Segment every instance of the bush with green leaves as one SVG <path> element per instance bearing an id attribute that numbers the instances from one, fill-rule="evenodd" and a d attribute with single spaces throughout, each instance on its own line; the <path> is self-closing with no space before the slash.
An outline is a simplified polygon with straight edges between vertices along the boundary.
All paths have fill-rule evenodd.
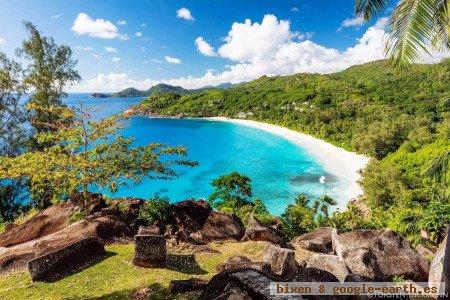
<path id="1" fill-rule="evenodd" d="M 147 225 L 151 225 L 158 221 L 163 223 L 167 221 L 170 217 L 170 203 L 169 198 L 165 196 L 161 196 L 157 194 L 145 202 L 145 204 L 140 208 L 139 215 L 139 219 Z"/>
<path id="2" fill-rule="evenodd" d="M 446 201 L 432 200 L 428 205 L 423 213 L 423 217 L 419 220 L 418 225 L 419 228 L 427 231 L 430 235 L 430 239 L 435 242 L 437 242 L 442 238 L 443 234 L 443 229 L 450 224 L 450 203 L 448 198 Z"/>
<path id="3" fill-rule="evenodd" d="M 82 220 L 86 218 L 87 215 L 85 211 L 79 210 L 72 213 L 69 218 L 69 224 L 71 224 Z"/>
<path id="4" fill-rule="evenodd" d="M 282 218 L 283 229 L 287 236 L 291 238 L 301 235 L 315 229 L 316 227 L 315 215 L 313 209 L 309 206 L 307 197 L 301 193 L 300 195 L 296 196 L 294 204 L 289 204 L 282 215 L 281 220 Z"/>
<path id="5" fill-rule="evenodd" d="M 248 223 L 249 219 L 252 214 L 265 224 L 271 224 L 275 221 L 275 217 L 271 216 L 261 199 L 257 198 L 253 200 L 249 199 L 252 195 L 251 179 L 247 176 L 237 172 L 233 172 L 229 174 L 223 175 L 212 181 L 212 184 L 215 188 L 211 195 L 209 196 L 208 201 L 213 207 L 220 211 L 236 214 L 241 219 L 244 224 Z"/>

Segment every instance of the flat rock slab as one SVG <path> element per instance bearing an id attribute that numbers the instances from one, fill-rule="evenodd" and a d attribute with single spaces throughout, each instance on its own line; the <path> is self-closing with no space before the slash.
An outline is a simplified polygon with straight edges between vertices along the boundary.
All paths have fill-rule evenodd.
<path id="1" fill-rule="evenodd" d="M 164 236 L 160 235 L 137 235 L 134 237 L 135 245 L 135 252 L 133 260 L 133 264 L 138 266 L 145 267 L 155 268 L 162 267 L 166 267 L 167 255 L 166 242 Z"/>
<path id="2" fill-rule="evenodd" d="M 269 264 L 271 269 L 271 272 L 275 275 L 281 276 L 283 278 L 288 280 L 293 278 L 297 271 L 297 264 L 295 258 L 295 254 L 293 250 L 279 247 L 273 244 L 271 244 L 266 247 L 263 258 L 263 262 Z"/>
<path id="3" fill-rule="evenodd" d="M 319 228 L 313 231 L 300 236 L 294 239 L 292 242 L 293 245 L 299 248 L 311 251 L 316 252 L 328 253 L 332 251 L 332 235 L 336 233 L 336 229 L 329 227 L 322 227 L 324 228 Z"/>
<path id="4" fill-rule="evenodd" d="M 67 246 L 59 250 L 38 257 L 28 262 L 28 267 L 32 280 L 35 281 L 51 282 L 62 278 L 74 272 L 81 270 L 90 265 L 105 254 L 104 244 L 96 237 L 88 237 Z"/>
<path id="5" fill-rule="evenodd" d="M 346 278 L 349 273 L 348 269 L 344 261 L 335 255 L 321 254 L 315 254 L 307 261 L 307 267 L 321 269 L 329 272 L 338 278 L 342 282 L 344 282 Z"/>

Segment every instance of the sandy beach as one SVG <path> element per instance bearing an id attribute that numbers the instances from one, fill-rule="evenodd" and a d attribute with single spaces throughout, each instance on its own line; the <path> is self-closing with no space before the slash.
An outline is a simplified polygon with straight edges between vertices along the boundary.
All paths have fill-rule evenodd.
<path id="1" fill-rule="evenodd" d="M 347 199 L 344 201 L 338 201 L 338 208 L 341 210 L 345 208 L 349 200 L 354 199 L 363 194 L 363 192 L 358 182 L 360 178 L 360 170 L 364 169 L 371 158 L 351 152 L 333 145 L 327 142 L 311 136 L 279 126 L 266 123 L 249 120 L 236 119 L 232 119 L 221 117 L 206 118 L 212 121 L 219 121 L 230 122 L 263 130 L 282 137 L 298 145 L 307 151 L 312 156 L 322 164 L 326 172 L 337 177 L 343 187 L 341 199 Z"/>

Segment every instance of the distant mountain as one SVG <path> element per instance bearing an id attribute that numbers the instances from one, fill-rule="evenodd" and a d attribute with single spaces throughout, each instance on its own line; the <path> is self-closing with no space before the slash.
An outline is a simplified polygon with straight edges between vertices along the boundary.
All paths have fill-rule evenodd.
<path id="1" fill-rule="evenodd" d="M 224 89 L 234 86 L 230 83 L 224 83 L 214 87 L 210 86 L 198 89 L 191 90 L 183 88 L 179 86 L 175 86 L 164 84 L 158 84 L 145 91 L 142 91 L 135 88 L 128 88 L 117 93 L 110 95 L 113 97 L 121 98 L 134 97 L 148 97 L 160 93 L 174 93 L 184 95 L 186 94 L 197 93 L 211 89 Z M 94 94 L 100 94 L 95 92 L 92 96 L 92 98 Z"/>

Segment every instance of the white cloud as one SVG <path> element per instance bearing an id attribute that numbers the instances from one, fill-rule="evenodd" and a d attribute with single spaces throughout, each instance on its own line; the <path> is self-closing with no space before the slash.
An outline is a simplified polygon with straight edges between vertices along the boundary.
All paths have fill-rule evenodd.
<path id="1" fill-rule="evenodd" d="M 156 63 L 160 63 L 164 62 L 158 59 L 154 58 L 150 60 L 151 62 Z"/>
<path id="2" fill-rule="evenodd" d="M 2 38 L 0 38 L 0 45 L 2 45 L 6 43 L 8 41 L 6 39 Z"/>
<path id="3" fill-rule="evenodd" d="M 244 23 L 234 22 L 228 34 L 224 40 L 226 43 L 218 49 L 220 56 L 236 61 L 245 62 L 253 61 L 266 58 L 267 54 L 274 52 L 281 45 L 291 40 L 292 34 L 290 31 L 290 25 L 288 21 L 279 20 L 273 15 L 265 15 L 261 24 L 257 23 L 258 22 L 253 23 L 247 18 Z"/>
<path id="4" fill-rule="evenodd" d="M 177 17 L 180 18 L 190 21 L 195 21 L 195 20 L 191 14 L 191 13 L 188 9 L 183 7 L 178 10 L 177 11 Z"/>
<path id="5" fill-rule="evenodd" d="M 343 28 L 352 27 L 359 27 L 365 23 L 364 18 L 360 16 L 357 16 L 353 18 L 348 18 L 343 20 L 340 27 L 339 26 L 338 31 L 342 30 Z"/>
<path id="6" fill-rule="evenodd" d="M 94 54 L 93 52 L 92 57 L 96 58 L 100 58 L 103 57 L 99 55 L 95 53 Z"/>
<path id="7" fill-rule="evenodd" d="M 83 47 L 85 46 L 76 46 L 76 49 L 84 51 L 93 51 L 93 48 L 89 46 Z"/>
<path id="8" fill-rule="evenodd" d="M 85 13 L 79 13 L 73 24 L 71 30 L 78 35 L 87 35 L 91 37 L 106 39 L 112 39 L 118 37 L 118 30 L 116 26 L 108 20 L 100 19 L 96 19 L 94 20 L 89 16 Z"/>
<path id="9" fill-rule="evenodd" d="M 57 19 L 61 17 L 61 15 L 59 14 L 54 14 L 56 15 L 51 15 L 51 19 Z"/>
<path id="10" fill-rule="evenodd" d="M 138 37 L 142 37 L 142 33 L 141 32 L 137 32 L 134 34 Z"/>
<path id="11" fill-rule="evenodd" d="M 117 63 L 118 63 L 122 60 L 118 57 L 113 57 L 112 62 Z"/>
<path id="12" fill-rule="evenodd" d="M 172 64 L 181 64 L 181 60 L 177 58 L 174 58 L 169 56 L 165 56 L 165 60 L 169 63 Z"/>
<path id="13" fill-rule="evenodd" d="M 144 52 L 146 51 L 145 47 L 140 47 L 140 49 L 143 53 Z"/>
<path id="14" fill-rule="evenodd" d="M 116 53 L 118 52 L 115 48 L 107 46 L 105 46 L 104 49 L 108 52 L 112 53 Z"/>
<path id="15" fill-rule="evenodd" d="M 292 7 L 291 10 L 293 12 L 299 12 L 299 8 L 297 7 Z"/>
<path id="16" fill-rule="evenodd" d="M 139 80 L 131 78 L 125 73 L 99 74 L 73 90 L 80 91 L 117 91 L 129 87 L 145 90 L 159 83 L 181 86 L 185 88 L 198 88 L 206 86 L 215 86 L 225 82 L 236 83 L 253 80 L 263 75 L 286 75 L 303 72 L 324 74 L 340 71 L 354 65 L 384 58 L 386 19 L 380 19 L 375 25 L 370 27 L 360 38 L 355 41 L 355 45 L 342 51 L 315 43 L 310 40 L 298 40 L 298 36 L 290 28 L 289 21 L 279 21 L 275 16 L 267 15 L 260 24 L 247 20 L 243 23 L 234 23 L 218 52 L 219 55 L 237 63 L 228 66 L 220 72 L 209 70 L 201 77 L 194 77 L 188 76 L 179 78 L 158 80 L 147 79 Z M 449 57 L 450 53 L 442 54 L 435 53 L 432 57 L 425 57 L 420 62 L 436 62 L 445 57 Z M 174 58 L 165 57 L 167 61 Z M 157 62 L 157 58 L 151 61 Z"/>
<path id="17" fill-rule="evenodd" d="M 130 36 L 129 38 L 128 34 L 124 34 L 120 33 L 118 35 L 118 39 L 123 41 L 130 40 Z"/>
<path id="18" fill-rule="evenodd" d="M 123 26 L 127 24 L 128 23 L 124 20 L 119 20 L 117 23 L 118 25 Z"/>
<path id="19" fill-rule="evenodd" d="M 141 23 L 142 28 L 143 27 L 146 27 L 148 25 L 145 23 Z"/>
<path id="20" fill-rule="evenodd" d="M 213 47 L 202 38 L 204 37 L 198 37 L 195 41 L 195 45 L 197 46 L 197 50 L 202 54 L 206 56 L 218 56 L 218 55 Z"/>

